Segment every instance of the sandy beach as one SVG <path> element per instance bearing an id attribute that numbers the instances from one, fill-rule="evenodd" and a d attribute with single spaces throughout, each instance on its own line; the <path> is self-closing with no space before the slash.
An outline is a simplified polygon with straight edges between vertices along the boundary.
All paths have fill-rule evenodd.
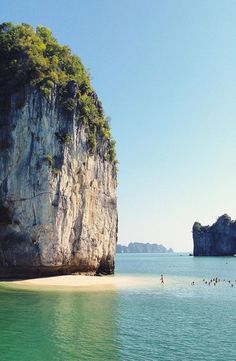
<path id="1" fill-rule="evenodd" d="M 43 288 L 48 289 L 75 288 L 79 290 L 110 290 L 128 288 L 136 288 L 150 286 L 159 284 L 159 279 L 155 277 L 128 276 L 116 275 L 98 277 L 100 276 L 74 275 L 66 275 L 62 276 L 58 276 L 30 279 L 7 281 L 2 282 L 11 287 L 19 287 L 33 289 Z"/>

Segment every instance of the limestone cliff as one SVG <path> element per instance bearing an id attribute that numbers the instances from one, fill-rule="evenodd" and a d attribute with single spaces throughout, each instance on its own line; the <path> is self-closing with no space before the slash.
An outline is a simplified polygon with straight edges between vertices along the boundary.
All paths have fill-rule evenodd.
<path id="1" fill-rule="evenodd" d="M 113 273 L 117 233 L 116 169 L 114 160 L 110 158 L 111 150 L 111 141 L 109 137 L 109 130 L 105 122 L 101 105 L 94 91 L 87 85 L 79 78 L 71 81 L 65 78 L 65 74 L 61 72 L 66 80 L 63 85 L 56 81 L 40 79 L 40 84 L 35 84 L 35 69 L 28 71 L 25 65 L 26 61 L 11 74 L 8 69 L 16 62 L 8 60 L 1 47 L 0 58 L 0 78 L 1 82 L 0 87 L 0 277 L 8 276 L 64 274 L 79 271 L 91 272 Z M 10 23 L 0 29 L 1 36 L 9 35 L 11 30 L 14 37 L 17 30 Z M 16 57 L 19 65 L 19 58 L 32 56 L 22 50 L 12 52 L 9 57 Z M 26 31 L 35 34 L 31 27 L 24 25 Z M 57 52 L 63 48 L 53 42 Z M 45 60 L 49 50 L 41 46 L 45 54 Z M 22 68 L 26 73 L 22 79 Z M 82 67 L 77 59 L 76 66 Z M 41 84 L 46 84 L 47 88 L 42 88 Z M 59 59 L 56 64 L 59 70 Z M 19 75 L 18 83 L 14 82 Z"/>
<path id="2" fill-rule="evenodd" d="M 226 214 L 224 214 L 211 226 L 203 226 L 199 223 L 195 222 L 193 226 L 194 256 L 231 256 L 236 254 L 236 221 L 232 221 L 230 217 Z"/>

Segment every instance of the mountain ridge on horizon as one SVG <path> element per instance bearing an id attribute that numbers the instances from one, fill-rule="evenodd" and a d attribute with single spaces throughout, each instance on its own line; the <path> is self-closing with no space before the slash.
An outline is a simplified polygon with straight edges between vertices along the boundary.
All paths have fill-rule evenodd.
<path id="1" fill-rule="evenodd" d="M 127 245 L 125 245 L 117 244 L 116 249 L 116 253 L 172 253 L 174 252 L 172 248 L 167 249 L 166 247 L 161 244 L 153 243 L 148 243 L 150 242 L 145 243 L 141 242 L 131 242 Z"/>

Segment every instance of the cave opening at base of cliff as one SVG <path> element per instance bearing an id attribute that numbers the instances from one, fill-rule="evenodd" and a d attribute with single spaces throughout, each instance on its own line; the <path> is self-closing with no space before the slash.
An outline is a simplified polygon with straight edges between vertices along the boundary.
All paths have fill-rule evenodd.
<path id="1" fill-rule="evenodd" d="M 105 257 L 103 257 L 100 261 L 99 265 L 96 271 L 96 275 L 104 275 L 113 274 L 114 272 L 114 260 L 109 256 Z"/>

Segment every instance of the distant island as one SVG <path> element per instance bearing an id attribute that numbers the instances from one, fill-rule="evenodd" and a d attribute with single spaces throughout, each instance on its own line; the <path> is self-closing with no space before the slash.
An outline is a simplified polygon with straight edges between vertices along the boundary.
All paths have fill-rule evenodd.
<path id="1" fill-rule="evenodd" d="M 117 244 L 116 251 L 116 253 L 173 253 L 173 249 L 171 248 L 167 249 L 165 246 L 157 244 L 144 243 L 134 242 L 130 242 L 128 246 Z"/>
<path id="2" fill-rule="evenodd" d="M 226 213 L 217 219 L 217 221 L 211 226 L 202 226 L 199 222 L 195 222 L 193 226 L 193 241 L 194 245 L 193 256 L 232 256 L 236 254 L 236 221 L 233 221 Z"/>

